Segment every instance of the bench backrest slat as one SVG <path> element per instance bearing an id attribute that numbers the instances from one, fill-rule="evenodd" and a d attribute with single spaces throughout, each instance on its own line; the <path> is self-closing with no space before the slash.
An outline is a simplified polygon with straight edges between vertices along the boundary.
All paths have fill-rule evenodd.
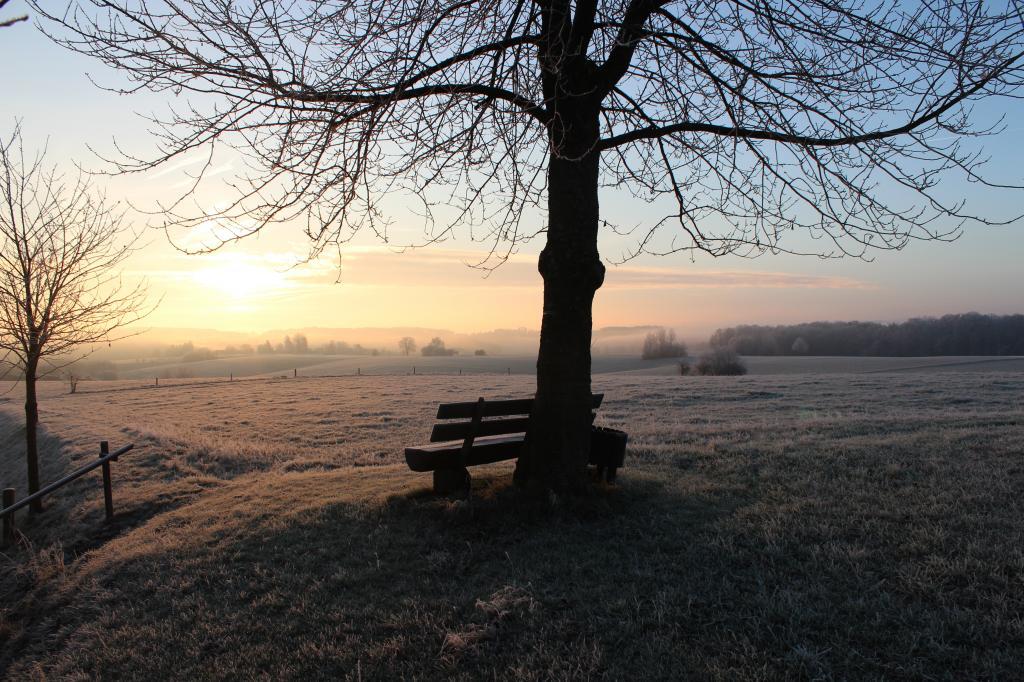
<path id="1" fill-rule="evenodd" d="M 482 402 L 482 416 L 492 418 L 474 423 L 472 419 L 473 413 L 479 409 L 478 402 L 444 404 L 440 405 L 438 411 L 438 419 L 456 419 L 462 414 L 468 405 L 468 413 L 464 416 L 471 421 L 458 421 L 440 422 L 433 426 L 429 442 L 445 442 L 478 437 L 524 433 L 527 429 L 529 422 L 529 410 L 532 409 L 533 399 L 519 399 L 488 402 Z M 592 398 L 592 407 L 596 410 L 603 400 L 603 394 L 594 394 Z M 592 412 L 591 421 L 597 415 Z M 498 420 L 492 417 L 505 417 Z"/>
<path id="2" fill-rule="evenodd" d="M 498 400 L 485 402 L 484 406 L 483 417 L 501 417 L 517 415 L 529 415 L 534 401 L 533 397 L 526 399 Z M 437 411 L 436 419 L 468 419 L 472 418 L 477 405 L 477 401 L 467 402 L 440 404 Z M 599 408 L 603 400 L 603 394 L 592 394 L 592 409 Z"/>
<path id="3" fill-rule="evenodd" d="M 512 418 L 484 421 L 480 423 L 475 433 L 478 437 L 519 433 L 525 432 L 529 421 L 529 417 L 514 417 Z M 464 439 L 469 433 L 472 422 L 462 421 L 458 422 L 437 423 L 433 426 L 429 442 L 439 442 L 459 440 Z"/>

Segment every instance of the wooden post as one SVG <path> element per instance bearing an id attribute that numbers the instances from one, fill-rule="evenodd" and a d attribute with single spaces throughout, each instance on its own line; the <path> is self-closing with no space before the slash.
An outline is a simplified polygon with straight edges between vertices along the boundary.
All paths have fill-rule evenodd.
<path id="1" fill-rule="evenodd" d="M 293 370 L 293 378 L 297 378 L 297 368 L 296 368 L 294 369 Z"/>
<path id="2" fill-rule="evenodd" d="M 416 367 L 414 364 L 413 369 L 413 375 L 416 375 Z"/>
<path id="3" fill-rule="evenodd" d="M 459 376 L 463 375 L 462 374 L 462 370 L 460 367 L 459 372 Z"/>
<path id="4" fill-rule="evenodd" d="M 102 465 L 106 519 L 109 522 L 113 520 L 114 512 L 112 498 L 112 491 L 111 470 L 109 461 L 105 461 Z M 107 441 L 100 442 L 100 458 L 104 457 L 109 454 L 109 445 Z"/>
<path id="5" fill-rule="evenodd" d="M 158 388 L 159 384 L 159 377 L 156 377 L 155 380 L 155 384 Z"/>
<path id="6" fill-rule="evenodd" d="M 14 514 L 12 513 L 3 518 L 2 545 L 4 548 L 9 547 L 14 541 L 14 533 L 15 523 Z M 2 507 L 5 509 L 14 505 L 16 492 L 14 488 L 5 488 L 2 493 Z"/>
<path id="7" fill-rule="evenodd" d="M 233 383 L 233 373 L 230 373 L 229 376 L 229 381 L 232 381 Z"/>
<path id="8" fill-rule="evenodd" d="M 507 370 L 507 374 L 509 375 L 511 374 L 511 370 L 510 366 Z"/>
<path id="9" fill-rule="evenodd" d="M 357 375 L 361 375 L 361 368 L 357 368 Z"/>

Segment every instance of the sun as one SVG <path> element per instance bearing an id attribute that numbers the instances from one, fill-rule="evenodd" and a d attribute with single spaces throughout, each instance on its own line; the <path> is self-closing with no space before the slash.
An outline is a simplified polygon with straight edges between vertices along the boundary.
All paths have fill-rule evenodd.
<path id="1" fill-rule="evenodd" d="M 214 293 L 235 302 L 246 302 L 280 292 L 287 288 L 289 283 L 285 273 L 261 262 L 256 258 L 239 254 L 231 254 L 218 258 L 216 263 L 193 272 L 193 277 L 197 286 L 209 292 Z"/>

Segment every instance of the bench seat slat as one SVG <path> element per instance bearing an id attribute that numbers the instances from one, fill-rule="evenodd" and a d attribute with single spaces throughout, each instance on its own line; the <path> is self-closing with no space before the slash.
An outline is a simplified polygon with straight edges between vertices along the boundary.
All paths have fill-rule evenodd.
<path id="1" fill-rule="evenodd" d="M 511 434 L 522 434 L 528 429 L 529 417 L 515 417 L 504 419 L 493 419 L 481 422 L 474 433 L 476 437 Z M 429 439 L 431 443 L 459 440 L 465 439 L 472 430 L 472 421 L 460 421 L 458 422 L 442 422 L 434 425 Z M 591 412 L 591 423 L 596 419 L 596 412 Z"/>
<path id="2" fill-rule="evenodd" d="M 499 400 L 485 402 L 482 417 L 496 417 L 518 415 L 529 415 L 532 409 L 534 398 L 525 399 Z M 471 419 L 477 406 L 477 401 L 467 402 L 440 404 L 437 411 L 436 419 Z M 603 401 L 603 394 L 593 394 L 591 409 L 598 409 Z"/>
<path id="3" fill-rule="evenodd" d="M 476 439 L 465 462 L 461 461 L 462 441 L 439 443 L 407 448 L 405 454 L 408 466 L 413 471 L 422 472 L 497 462 L 518 457 L 524 440 L 524 434 L 487 436 Z"/>

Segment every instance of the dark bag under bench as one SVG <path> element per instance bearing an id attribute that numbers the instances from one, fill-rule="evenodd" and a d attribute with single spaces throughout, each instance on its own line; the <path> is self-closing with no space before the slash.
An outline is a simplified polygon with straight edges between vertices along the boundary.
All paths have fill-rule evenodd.
<path id="1" fill-rule="evenodd" d="M 410 470 L 421 472 L 434 471 L 434 490 L 442 495 L 468 488 L 470 478 L 466 467 L 518 458 L 522 448 L 534 398 L 487 401 L 481 397 L 476 402 L 447 403 L 438 405 L 436 418 L 440 421 L 433 426 L 429 444 L 406 448 L 405 455 Z M 617 469 L 623 465 L 626 437 L 624 432 L 593 426 L 590 458 L 589 463 L 598 467 L 598 473 L 609 482 L 614 480 Z M 603 394 L 593 394 L 591 409 L 596 411 L 602 403 Z M 591 421 L 596 417 L 596 412 L 591 412 Z"/>

